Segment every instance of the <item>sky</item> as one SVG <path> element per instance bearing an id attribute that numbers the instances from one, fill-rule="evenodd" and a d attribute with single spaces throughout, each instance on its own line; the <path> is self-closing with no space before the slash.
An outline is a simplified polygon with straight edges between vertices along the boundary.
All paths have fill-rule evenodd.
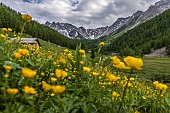
<path id="1" fill-rule="evenodd" d="M 109 26 L 113 24 L 118 18 L 131 16 L 134 13 L 139 10 L 144 11 L 148 9 L 150 5 L 154 5 L 154 3 L 160 0 L 0 0 L 0 2 L 1 2 L 15 10 L 23 14 L 28 14 L 32 16 L 34 20 L 35 20 L 44 25 L 46 21 L 53 22 L 53 21 L 63 23 L 70 23 L 78 27 L 82 26 L 89 29 L 94 28 Z"/>

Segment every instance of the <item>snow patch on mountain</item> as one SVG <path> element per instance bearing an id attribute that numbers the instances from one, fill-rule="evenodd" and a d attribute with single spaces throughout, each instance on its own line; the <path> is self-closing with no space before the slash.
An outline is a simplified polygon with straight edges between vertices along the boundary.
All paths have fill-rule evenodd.
<path id="1" fill-rule="evenodd" d="M 170 0 L 162 0 L 160 1 L 155 3 L 155 5 L 151 5 L 145 12 L 139 11 L 136 12 L 131 16 L 124 18 L 119 18 L 110 26 L 102 27 L 94 29 L 86 29 L 83 27 L 81 27 L 77 28 L 77 27 L 73 25 L 68 23 L 64 23 L 54 22 L 51 23 L 47 21 L 45 24 L 45 26 L 47 26 L 68 37 L 74 39 L 96 39 L 105 36 L 109 35 L 111 33 L 116 32 L 116 31 L 121 29 L 122 30 L 126 28 L 127 27 L 130 29 L 140 24 L 140 23 L 150 19 L 168 9 L 170 9 Z"/>

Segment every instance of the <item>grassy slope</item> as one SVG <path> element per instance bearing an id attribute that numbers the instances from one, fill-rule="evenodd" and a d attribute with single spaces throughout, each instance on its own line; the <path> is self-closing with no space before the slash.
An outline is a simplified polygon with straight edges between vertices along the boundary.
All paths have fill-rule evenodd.
<path id="1" fill-rule="evenodd" d="M 65 47 L 61 47 L 55 44 L 45 41 L 41 39 L 38 39 L 41 45 L 41 48 L 46 50 L 57 51 L 55 52 L 59 53 L 65 49 Z M 2 30 L 0 27 L 0 35 L 1 33 L 5 35 L 6 34 L 8 34 L 9 37 L 14 37 L 14 34 L 17 35 L 17 33 L 11 32 L 2 32 Z M 26 34 L 21 37 L 28 38 L 33 37 L 31 36 Z"/>
<path id="2" fill-rule="evenodd" d="M 152 80 L 158 80 L 163 82 L 167 82 L 170 83 L 170 58 L 147 58 L 143 59 L 144 63 L 143 70 L 138 73 L 139 77 Z"/>
<path id="3" fill-rule="evenodd" d="M 41 43 L 41 48 L 45 49 L 46 50 L 56 51 L 58 53 L 62 52 L 65 48 L 66 49 L 65 47 L 61 47 L 55 44 L 45 41 L 41 39 L 39 39 L 40 45 Z"/>

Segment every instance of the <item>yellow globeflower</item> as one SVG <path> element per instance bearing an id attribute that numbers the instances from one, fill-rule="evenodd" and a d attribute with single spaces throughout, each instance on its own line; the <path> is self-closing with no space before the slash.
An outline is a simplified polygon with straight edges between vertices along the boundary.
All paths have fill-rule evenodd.
<path id="1" fill-rule="evenodd" d="M 103 46 L 106 44 L 104 42 L 99 42 L 101 43 L 98 45 Z"/>
<path id="2" fill-rule="evenodd" d="M 19 49 L 18 51 L 21 55 L 25 56 L 29 54 L 29 51 L 26 49 Z"/>
<path id="3" fill-rule="evenodd" d="M 60 57 L 59 61 L 57 61 L 61 64 L 66 64 L 67 61 L 66 60 L 64 57 Z"/>
<path id="4" fill-rule="evenodd" d="M 155 85 L 160 83 L 158 81 L 154 81 L 153 84 Z"/>
<path id="5" fill-rule="evenodd" d="M 83 67 L 83 71 L 87 73 L 91 72 L 90 71 L 90 68 L 86 67 Z"/>
<path id="6" fill-rule="evenodd" d="M 49 95 L 53 96 L 52 97 L 56 95 L 53 93 Z"/>
<path id="7" fill-rule="evenodd" d="M 57 78 L 60 78 L 62 76 L 61 73 L 62 70 L 58 69 L 56 69 L 55 72 Z"/>
<path id="8" fill-rule="evenodd" d="M 32 87 L 26 86 L 22 89 L 25 93 L 30 94 L 36 94 L 38 92 Z"/>
<path id="9" fill-rule="evenodd" d="M 123 81 L 122 80 L 120 84 L 124 87 L 126 87 L 126 85 L 129 87 L 133 86 L 132 85 L 132 83 L 128 82 L 128 85 L 127 82 L 128 81 L 124 80 Z"/>
<path id="10" fill-rule="evenodd" d="M 59 94 L 63 93 L 66 89 L 66 87 L 64 86 L 58 85 L 56 86 L 52 86 L 52 89 L 55 94 Z"/>
<path id="11" fill-rule="evenodd" d="M 68 51 L 68 49 L 65 49 L 64 52 L 67 53 Z"/>
<path id="12" fill-rule="evenodd" d="M 8 37 L 2 34 L 0 36 L 3 38 L 5 38 Z"/>
<path id="13" fill-rule="evenodd" d="M 7 28 L 2 28 L 2 31 L 7 31 Z"/>
<path id="14" fill-rule="evenodd" d="M 7 65 L 6 67 L 5 65 L 5 69 L 8 73 L 12 68 L 12 67 Z"/>
<path id="15" fill-rule="evenodd" d="M 61 78 L 63 78 L 67 77 L 68 73 L 65 71 L 61 71 Z"/>
<path id="16" fill-rule="evenodd" d="M 166 91 L 168 88 L 169 87 L 165 84 L 159 83 L 155 85 L 156 89 L 159 90 Z"/>
<path id="17" fill-rule="evenodd" d="M 51 80 L 52 82 L 56 82 L 57 80 L 57 78 L 52 77 Z"/>
<path id="18" fill-rule="evenodd" d="M 119 80 L 121 78 L 119 77 L 109 73 L 107 76 L 108 78 L 111 82 L 115 82 Z"/>
<path id="19" fill-rule="evenodd" d="M 51 85 L 47 84 L 46 82 L 42 81 L 42 87 L 46 92 L 49 91 L 50 91 L 51 87 L 52 89 Z"/>
<path id="20" fill-rule="evenodd" d="M 14 52 L 14 57 L 17 58 L 21 58 L 22 56 L 20 53 L 16 52 Z"/>
<path id="21" fill-rule="evenodd" d="M 85 54 L 85 50 L 80 49 L 79 52 L 79 53 L 84 54 Z"/>
<path id="22" fill-rule="evenodd" d="M 141 58 L 137 58 L 130 56 L 126 56 L 128 57 L 124 58 L 124 61 L 128 67 L 133 68 L 140 70 L 143 69 L 141 67 L 143 66 L 143 62 Z"/>
<path id="23" fill-rule="evenodd" d="M 27 68 L 22 68 L 22 75 L 26 78 L 34 78 L 36 76 L 37 72 L 31 69 Z"/>
<path id="24" fill-rule="evenodd" d="M 91 73 L 95 76 L 99 76 L 100 74 L 101 73 L 93 72 Z"/>
<path id="25" fill-rule="evenodd" d="M 119 64 L 113 65 L 113 66 L 119 69 L 124 69 L 125 68 L 125 64 L 122 62 L 117 63 Z"/>
<path id="26" fill-rule="evenodd" d="M 117 98 L 118 97 L 121 95 L 116 92 L 114 90 L 112 93 L 112 96 Z"/>
<path id="27" fill-rule="evenodd" d="M 11 32 L 13 30 L 10 28 L 8 28 L 7 31 Z"/>
<path id="28" fill-rule="evenodd" d="M 13 95 L 19 92 L 20 91 L 16 88 L 8 88 L 7 91 L 7 93 Z"/>
<path id="29" fill-rule="evenodd" d="M 32 18 L 31 16 L 27 14 L 23 14 L 22 16 L 22 20 L 23 19 L 28 22 L 31 22 Z"/>
<path id="30" fill-rule="evenodd" d="M 120 63 L 120 59 L 116 56 L 115 56 L 110 59 L 112 59 L 112 63 L 115 65 L 119 64 Z"/>
<path id="31" fill-rule="evenodd" d="M 131 81 L 134 81 L 136 79 L 134 78 L 130 78 Z"/>
<path id="32" fill-rule="evenodd" d="M 85 63 L 83 61 L 79 61 L 81 62 L 79 63 L 83 65 Z"/>
<path id="33" fill-rule="evenodd" d="M 72 58 L 72 56 L 73 58 L 72 53 L 70 53 L 66 56 L 68 56 L 68 58 Z"/>
<path id="34" fill-rule="evenodd" d="M 134 113 L 141 113 L 139 111 L 135 111 Z"/>

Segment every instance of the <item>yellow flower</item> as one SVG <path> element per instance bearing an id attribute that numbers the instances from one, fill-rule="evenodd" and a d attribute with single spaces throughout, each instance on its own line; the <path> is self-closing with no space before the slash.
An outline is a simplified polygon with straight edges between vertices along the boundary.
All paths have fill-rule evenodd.
<path id="1" fill-rule="evenodd" d="M 113 66 L 119 69 L 124 69 L 125 68 L 125 64 L 122 62 L 117 63 L 119 64 L 113 65 Z"/>
<path id="2" fill-rule="evenodd" d="M 136 80 L 134 78 L 130 78 L 131 82 L 132 81 Z"/>
<path id="3" fill-rule="evenodd" d="M 56 82 L 57 80 L 57 78 L 52 77 L 51 80 L 52 82 Z"/>
<path id="4" fill-rule="evenodd" d="M 57 61 L 61 64 L 66 64 L 66 59 L 64 57 L 60 57 L 59 61 Z"/>
<path id="5" fill-rule="evenodd" d="M 154 81 L 153 84 L 155 85 L 159 83 L 158 81 Z"/>
<path id="6" fill-rule="evenodd" d="M 6 67 L 5 65 L 5 69 L 8 73 L 12 68 L 12 67 L 7 65 Z"/>
<path id="7" fill-rule="evenodd" d="M 101 73 L 93 72 L 91 73 L 95 76 L 99 76 L 100 74 Z"/>
<path id="8" fill-rule="evenodd" d="M 84 54 L 85 54 L 85 50 L 80 49 L 79 52 L 79 53 Z"/>
<path id="9" fill-rule="evenodd" d="M 67 53 L 68 51 L 68 49 L 65 49 L 64 52 Z"/>
<path id="10" fill-rule="evenodd" d="M 31 69 L 27 68 L 22 68 L 22 75 L 26 78 L 34 78 L 36 76 L 37 72 Z"/>
<path id="11" fill-rule="evenodd" d="M 59 69 L 56 69 L 55 71 L 57 79 L 58 78 L 64 78 L 69 74 L 67 72 Z"/>
<path id="12" fill-rule="evenodd" d="M 6 40 L 9 42 L 7 43 L 12 43 L 12 41 L 10 40 Z"/>
<path id="13" fill-rule="evenodd" d="M 133 113 L 141 113 L 137 111 L 136 111 Z"/>
<path id="14" fill-rule="evenodd" d="M 127 66 L 131 68 L 134 68 L 139 70 L 143 69 L 141 67 L 143 66 L 143 62 L 141 58 L 137 58 L 130 56 L 126 56 L 128 57 L 124 58 L 124 60 Z"/>
<path id="15" fill-rule="evenodd" d="M 117 98 L 118 97 L 121 95 L 116 92 L 114 90 L 112 93 L 112 96 Z"/>
<path id="16" fill-rule="evenodd" d="M 7 28 L 2 28 L 2 31 L 7 31 Z"/>
<path id="17" fill-rule="evenodd" d="M 99 42 L 101 43 L 98 45 L 103 46 L 106 44 L 104 42 Z"/>
<path id="18" fill-rule="evenodd" d="M 112 63 L 115 65 L 119 64 L 120 63 L 120 59 L 116 56 L 115 56 L 110 59 L 112 59 Z"/>
<path id="19" fill-rule="evenodd" d="M 38 92 L 32 87 L 26 86 L 22 89 L 25 93 L 30 94 L 36 94 Z"/>
<path id="20" fill-rule="evenodd" d="M 23 19 L 28 22 L 31 22 L 32 18 L 31 16 L 27 14 L 23 14 L 22 16 L 22 20 Z"/>
<path id="21" fill-rule="evenodd" d="M 127 84 L 127 87 L 131 87 L 132 85 L 132 83 L 128 82 L 128 85 L 127 82 L 128 81 L 124 80 L 123 81 L 122 80 L 120 84 L 124 87 L 126 87 Z"/>
<path id="22" fill-rule="evenodd" d="M 61 71 L 61 78 L 63 78 L 67 77 L 68 73 L 65 71 Z"/>
<path id="23" fill-rule="evenodd" d="M 13 30 L 10 28 L 8 28 L 7 31 L 11 32 Z"/>
<path id="24" fill-rule="evenodd" d="M 72 53 L 70 53 L 66 56 L 68 56 L 68 58 L 72 58 Z"/>
<path id="25" fill-rule="evenodd" d="M 169 87 L 165 84 L 157 83 L 155 86 L 157 90 L 159 90 L 166 91 L 168 88 Z"/>
<path id="26" fill-rule="evenodd" d="M 56 86 L 52 86 L 52 89 L 55 94 L 59 94 L 63 93 L 66 89 L 65 86 L 58 85 Z"/>
<path id="27" fill-rule="evenodd" d="M 44 76 L 46 74 L 43 72 L 41 72 L 41 76 Z"/>
<path id="28" fill-rule="evenodd" d="M 1 35 L 2 38 L 5 38 L 8 37 L 2 34 Z"/>
<path id="29" fill-rule="evenodd" d="M 56 69 L 55 72 L 57 78 L 60 78 L 62 76 L 61 73 L 62 70 L 58 69 Z"/>
<path id="30" fill-rule="evenodd" d="M 46 82 L 42 81 L 42 87 L 46 92 L 49 91 L 50 91 L 51 87 L 52 89 L 51 85 L 47 84 Z"/>
<path id="31" fill-rule="evenodd" d="M 54 92 L 53 94 L 52 92 L 51 96 L 55 96 Z"/>
<path id="32" fill-rule="evenodd" d="M 19 49 L 18 51 L 21 55 L 25 56 L 28 55 L 29 51 L 26 49 Z"/>
<path id="33" fill-rule="evenodd" d="M 22 56 L 20 53 L 16 52 L 14 52 L 14 57 L 17 58 L 21 58 Z"/>
<path id="34" fill-rule="evenodd" d="M 8 88 L 7 91 L 8 94 L 14 95 L 20 91 L 16 88 Z"/>
<path id="35" fill-rule="evenodd" d="M 111 82 L 115 82 L 121 78 L 119 77 L 109 73 L 107 76 L 108 78 Z"/>
<path id="36" fill-rule="evenodd" d="M 55 73 L 50 73 L 51 76 L 55 75 L 53 74 Z"/>
<path id="37" fill-rule="evenodd" d="M 85 63 L 83 61 L 79 61 L 81 62 L 79 63 L 83 65 Z"/>
<path id="38" fill-rule="evenodd" d="M 90 68 L 86 67 L 83 67 L 83 71 L 87 73 L 91 72 L 90 71 Z"/>

